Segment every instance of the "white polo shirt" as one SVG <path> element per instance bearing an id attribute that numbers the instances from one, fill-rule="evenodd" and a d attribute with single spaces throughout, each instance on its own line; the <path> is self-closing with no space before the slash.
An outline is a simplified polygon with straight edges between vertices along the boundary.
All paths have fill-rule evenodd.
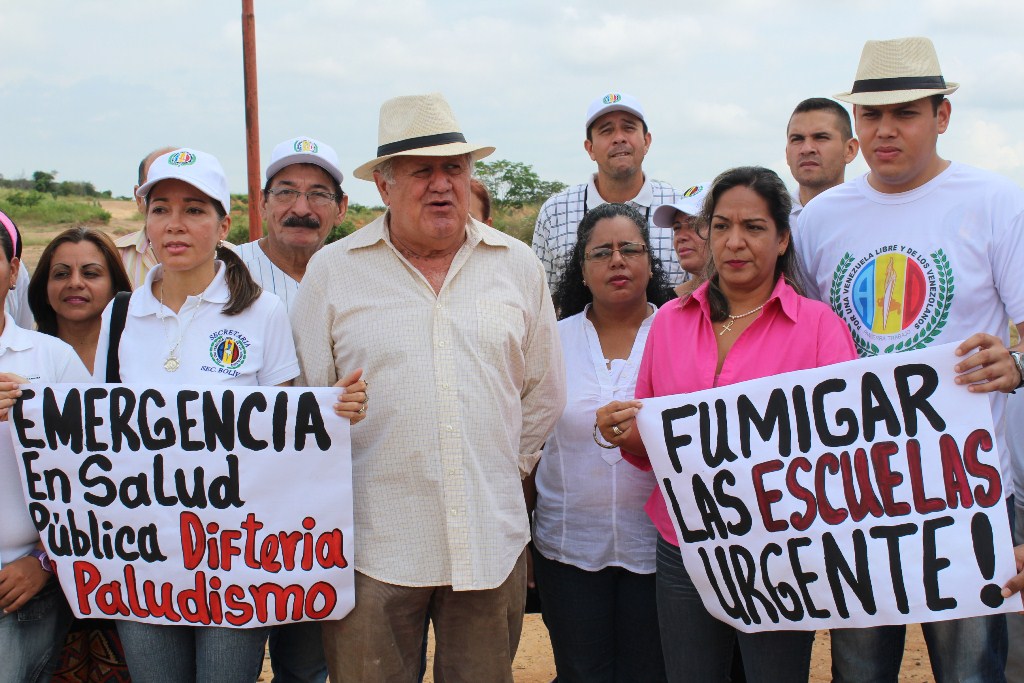
<path id="1" fill-rule="evenodd" d="M 89 373 L 70 345 L 55 337 L 17 327 L 10 314 L 4 314 L 4 328 L 0 338 L 0 372 L 12 372 L 28 379 L 30 383 L 51 382 L 90 382 Z M 14 450 L 9 430 L 10 421 L 2 421 L 0 425 L 0 567 L 28 554 L 39 540 L 39 536 L 31 520 L 22 489 L 20 472 L 21 466 Z"/>
<path id="2" fill-rule="evenodd" d="M 230 298 L 223 262 L 217 261 L 215 278 L 201 295 L 188 297 L 177 314 L 162 304 L 152 293 L 152 283 L 162 279 L 162 265 L 158 265 L 149 272 L 142 287 L 134 291 L 130 299 L 125 327 L 119 345 L 120 374 L 122 381 L 147 384 L 186 384 L 213 385 L 228 383 L 243 386 L 272 386 L 294 379 L 299 372 L 288 314 L 279 298 L 265 291 L 248 309 L 234 316 L 225 315 L 222 310 Z M 103 313 L 93 376 L 101 382 L 105 378 L 112 302 Z M 179 337 L 181 341 L 176 355 L 181 363 L 175 372 L 165 370 L 165 362 Z"/>

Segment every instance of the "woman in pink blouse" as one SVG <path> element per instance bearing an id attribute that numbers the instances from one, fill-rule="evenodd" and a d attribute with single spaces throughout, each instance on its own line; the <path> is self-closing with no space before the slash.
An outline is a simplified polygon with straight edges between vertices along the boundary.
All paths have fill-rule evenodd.
<path id="1" fill-rule="evenodd" d="M 724 172 L 715 180 L 704 208 L 702 231 L 712 252 L 707 281 L 687 298 L 663 306 L 655 316 L 640 367 L 635 399 L 687 393 L 782 373 L 822 366 L 857 358 L 850 333 L 839 317 L 825 304 L 802 297 L 797 260 L 790 243 L 790 197 L 781 179 L 771 170 L 759 167 L 741 167 Z M 657 552 L 657 589 L 660 629 L 669 681 L 727 682 L 734 646 L 738 638 L 747 681 L 780 683 L 808 681 L 813 631 L 773 631 L 745 634 L 709 615 L 684 568 L 679 545 L 661 491 L 656 488 L 645 507 L 660 534 Z M 642 401 L 613 401 L 597 412 L 597 426 L 604 438 L 622 448 L 623 457 L 642 470 L 651 467 L 634 420 Z"/>

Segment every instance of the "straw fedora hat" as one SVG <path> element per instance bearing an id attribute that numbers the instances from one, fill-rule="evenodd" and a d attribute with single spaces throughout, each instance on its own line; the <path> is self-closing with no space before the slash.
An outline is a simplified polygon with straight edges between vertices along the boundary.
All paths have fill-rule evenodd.
<path id="1" fill-rule="evenodd" d="M 958 89 L 959 83 L 948 82 L 943 78 L 934 46 L 930 39 L 923 37 L 910 37 L 898 39 L 865 42 L 853 87 L 850 91 L 836 94 L 837 99 L 853 104 L 878 106 L 909 102 L 939 94 L 948 95 Z"/>
<path id="2" fill-rule="evenodd" d="M 373 172 L 380 163 L 395 156 L 455 156 L 471 153 L 474 162 L 495 152 L 495 147 L 471 144 L 467 142 L 449 105 L 439 92 L 426 95 L 402 96 L 386 101 L 380 108 L 377 157 L 354 170 L 354 177 L 364 180 L 373 181 Z"/>

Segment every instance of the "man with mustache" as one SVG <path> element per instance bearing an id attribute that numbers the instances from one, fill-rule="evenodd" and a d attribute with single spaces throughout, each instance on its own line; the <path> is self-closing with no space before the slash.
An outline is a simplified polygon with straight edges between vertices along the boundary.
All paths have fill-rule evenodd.
<path id="1" fill-rule="evenodd" d="M 853 137 L 850 115 L 842 105 L 831 99 L 816 97 L 801 101 L 792 113 L 787 129 L 786 159 L 791 172 L 799 187 L 798 191 L 793 197 L 791 220 L 795 220 L 806 204 L 824 191 L 845 182 L 845 167 L 856 158 L 859 147 L 858 140 Z"/>
<path id="2" fill-rule="evenodd" d="M 280 143 L 274 149 L 266 173 L 266 183 L 260 197 L 267 235 L 261 239 L 238 246 L 237 252 L 249 268 L 253 277 L 264 289 L 277 295 L 289 310 L 310 259 L 324 244 L 331 230 L 343 220 L 347 210 L 348 198 L 341 189 L 343 175 L 338 166 L 338 158 L 334 149 L 310 137 L 300 136 Z"/>
<path id="3" fill-rule="evenodd" d="M 620 92 L 611 92 L 595 99 L 588 108 L 584 146 L 591 159 L 597 163 L 597 171 L 587 183 L 573 185 L 549 198 L 540 209 L 532 241 L 534 251 L 545 266 L 549 288 L 553 291 L 564 267 L 564 262 L 576 241 L 577 228 L 586 212 L 605 203 L 625 203 L 634 207 L 648 218 L 651 245 L 674 286 L 687 278 L 676 260 L 671 229 L 657 227 L 650 221 L 654 207 L 682 200 L 684 196 L 667 183 L 647 178 L 641 167 L 652 141 L 642 106 L 636 98 Z"/>
<path id="4" fill-rule="evenodd" d="M 265 290 L 277 295 L 289 311 L 310 259 L 324 244 L 332 228 L 343 220 L 347 210 L 348 198 L 341 189 L 343 178 L 334 149 L 310 137 L 302 136 L 284 141 L 275 147 L 266 170 L 266 183 L 260 197 L 267 235 L 258 240 L 239 245 L 236 251 L 248 267 L 253 278 Z M 324 683 L 327 677 L 327 667 L 322 644 L 320 623 L 316 622 L 300 622 L 271 628 L 269 645 L 274 683 Z"/>

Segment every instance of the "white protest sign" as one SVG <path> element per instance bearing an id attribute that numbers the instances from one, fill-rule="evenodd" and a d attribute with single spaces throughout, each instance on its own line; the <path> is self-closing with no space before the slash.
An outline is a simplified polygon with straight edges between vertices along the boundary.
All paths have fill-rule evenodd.
<path id="1" fill-rule="evenodd" d="M 353 606 L 351 458 L 348 422 L 332 413 L 338 389 L 185 387 L 175 386 L 29 384 L 11 413 L 11 432 L 30 515 L 45 544 L 76 616 L 124 619 L 164 624 L 252 627 L 305 620 L 342 618 Z"/>
<path id="2" fill-rule="evenodd" d="M 925 350 L 888 355 L 764 378 L 691 394 L 645 399 L 637 421 L 677 534 L 685 566 L 711 615 L 744 631 L 851 627 L 936 621 L 1022 609 L 1020 600 L 1002 600 L 999 587 L 1016 573 L 990 407 L 988 398 L 954 384 L 955 343 Z"/>

